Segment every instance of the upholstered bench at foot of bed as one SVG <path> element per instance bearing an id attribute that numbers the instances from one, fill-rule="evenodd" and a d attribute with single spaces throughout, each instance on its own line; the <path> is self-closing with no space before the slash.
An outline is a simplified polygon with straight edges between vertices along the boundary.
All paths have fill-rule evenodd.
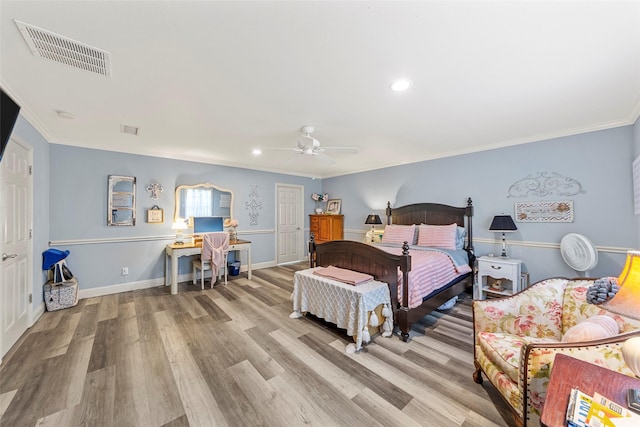
<path id="1" fill-rule="evenodd" d="M 290 318 L 297 318 L 302 317 L 303 313 L 310 313 L 345 330 L 354 340 L 354 344 L 347 345 L 346 352 L 351 353 L 360 350 L 363 343 L 369 342 L 371 337 L 379 332 L 385 337 L 392 336 L 393 320 L 388 285 L 382 282 L 372 281 L 358 285 L 349 285 L 313 274 L 315 268 L 296 272 L 294 276 L 294 290 L 292 294 L 293 308 Z"/>

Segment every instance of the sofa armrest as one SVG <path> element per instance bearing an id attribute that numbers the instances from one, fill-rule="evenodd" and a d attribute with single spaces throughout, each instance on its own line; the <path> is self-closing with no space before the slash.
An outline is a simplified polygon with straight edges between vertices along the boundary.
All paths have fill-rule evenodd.
<path id="1" fill-rule="evenodd" d="M 563 278 L 550 278 L 539 282 L 512 296 L 504 298 L 473 301 L 474 336 L 479 332 L 491 332 L 512 334 L 522 336 L 530 336 L 540 338 L 551 338 L 560 340 L 562 335 L 561 323 L 562 319 L 562 301 L 564 288 L 569 279 Z"/>
<path id="2" fill-rule="evenodd" d="M 625 340 L 635 336 L 640 336 L 640 331 L 635 331 L 604 339 L 591 341 L 568 343 L 537 343 L 525 345 L 520 367 L 519 389 L 523 390 L 524 417 L 536 418 L 540 416 L 546 393 L 555 355 L 560 353 L 613 370 L 626 375 L 635 376 L 622 359 L 621 347 Z"/>

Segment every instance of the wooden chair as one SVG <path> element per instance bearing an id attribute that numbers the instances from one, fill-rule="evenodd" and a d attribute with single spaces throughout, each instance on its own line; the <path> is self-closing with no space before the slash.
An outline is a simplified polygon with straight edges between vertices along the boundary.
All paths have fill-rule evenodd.
<path id="1" fill-rule="evenodd" d="M 204 281 L 205 271 L 213 270 L 212 260 L 217 260 L 216 270 L 216 274 L 212 274 L 211 281 L 211 287 L 213 288 L 215 275 L 219 279 L 224 273 L 224 283 L 227 284 L 227 263 L 229 240 L 229 234 L 226 232 L 214 232 L 212 233 L 207 233 L 203 235 L 203 250 L 200 258 L 192 260 L 192 269 L 193 271 L 192 278 L 194 285 L 198 279 L 198 270 L 200 270 L 200 277 L 201 289 L 204 289 Z"/>

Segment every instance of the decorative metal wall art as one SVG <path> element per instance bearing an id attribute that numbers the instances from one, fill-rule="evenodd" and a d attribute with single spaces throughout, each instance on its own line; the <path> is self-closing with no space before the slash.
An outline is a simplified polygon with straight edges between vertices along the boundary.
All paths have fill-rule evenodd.
<path id="1" fill-rule="evenodd" d="M 559 174 L 554 172 L 537 172 L 522 179 L 513 183 L 509 188 L 508 193 L 508 197 L 513 198 L 525 198 L 531 196 L 537 197 L 558 196 L 572 196 L 586 192 L 582 188 L 581 183 L 574 179 Z"/>
<path id="2" fill-rule="evenodd" d="M 150 193 L 150 198 L 154 200 L 158 199 L 160 194 L 163 190 L 163 186 L 159 183 L 157 181 L 153 181 L 145 187 L 146 191 Z"/>
<path id="3" fill-rule="evenodd" d="M 249 211 L 249 225 L 254 226 L 258 225 L 259 219 L 259 214 L 258 210 L 262 210 L 262 201 L 259 201 L 260 197 L 257 190 L 258 186 L 256 185 L 250 185 L 249 200 L 245 202 L 246 209 Z"/>
<path id="4" fill-rule="evenodd" d="M 573 222 L 574 216 L 573 201 L 539 201 L 535 202 L 515 202 L 515 216 L 517 222 Z"/>

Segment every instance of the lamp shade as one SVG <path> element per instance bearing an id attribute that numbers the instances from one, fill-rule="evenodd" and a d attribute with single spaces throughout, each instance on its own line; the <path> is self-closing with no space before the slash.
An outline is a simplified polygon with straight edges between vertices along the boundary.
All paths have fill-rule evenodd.
<path id="1" fill-rule="evenodd" d="M 370 225 L 377 225 L 382 224 L 382 222 L 380 216 L 372 213 L 373 214 L 368 215 L 366 219 L 365 224 Z"/>
<path id="2" fill-rule="evenodd" d="M 513 232 L 517 230 L 517 228 L 511 216 L 509 215 L 496 215 L 493 219 L 489 229 L 490 231 L 501 232 Z"/>
<path id="3" fill-rule="evenodd" d="M 613 298 L 602 305 L 603 308 L 614 313 L 626 316 L 635 319 L 640 320 L 640 251 L 628 251 L 626 262 L 621 274 L 618 279 L 619 290 Z"/>
<path id="4" fill-rule="evenodd" d="M 187 224 L 183 221 L 176 221 L 175 223 L 174 221 L 171 228 L 174 230 L 184 230 L 188 228 Z"/>

